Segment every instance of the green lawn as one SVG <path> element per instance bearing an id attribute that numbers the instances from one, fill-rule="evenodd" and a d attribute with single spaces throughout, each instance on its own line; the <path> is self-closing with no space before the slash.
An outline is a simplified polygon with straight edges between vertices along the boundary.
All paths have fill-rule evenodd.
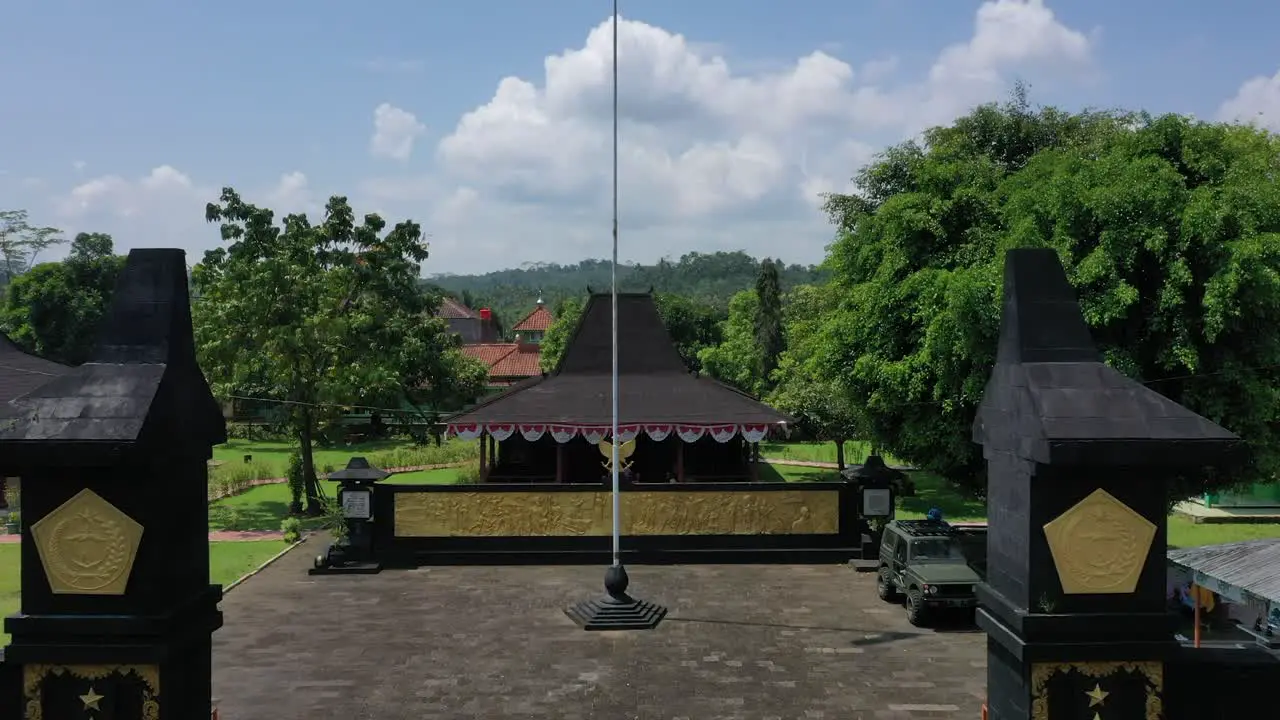
<path id="1" fill-rule="evenodd" d="M 986 522 L 985 502 L 966 497 L 936 475 L 924 472 L 913 472 L 912 477 L 916 485 L 916 497 L 899 498 L 898 519 L 922 519 L 929 509 L 935 507 L 941 509 L 946 519 L 957 522 Z M 1249 540 L 1280 537 L 1280 523 L 1233 524 L 1195 524 L 1190 519 L 1177 515 L 1170 515 L 1167 521 L 1168 538 L 1167 544 L 1174 547 L 1193 547 Z"/>
<path id="2" fill-rule="evenodd" d="M 802 461 L 836 463 L 836 445 L 832 442 L 760 442 L 760 454 L 762 458 Z M 845 458 L 847 464 L 861 464 L 870 452 L 870 444 L 863 441 L 850 441 L 845 443 Z M 887 455 L 883 457 L 887 463 L 893 465 L 904 464 Z"/>
<path id="3" fill-rule="evenodd" d="M 392 439 L 326 448 L 316 447 L 314 451 L 314 460 L 318 471 L 331 464 L 335 469 L 343 468 L 353 456 L 369 456 L 391 453 L 413 455 L 443 456 L 440 461 L 447 462 L 479 455 L 475 443 L 453 439 L 446 441 L 443 447 L 415 446 L 413 442 L 405 439 Z M 213 451 L 213 459 L 226 465 L 243 464 L 245 455 L 251 455 L 253 462 L 265 464 L 273 471 L 272 477 L 283 477 L 287 470 L 288 458 L 296 444 L 288 442 L 268 441 L 250 441 L 237 439 L 215 447 Z M 434 464 L 433 461 L 413 464 Z"/>
<path id="4" fill-rule="evenodd" d="M 251 488 L 239 494 L 218 500 L 210 504 L 209 515 L 209 530 L 260 531 L 280 531 L 283 520 L 288 516 L 288 507 L 291 499 L 287 483 L 274 483 Z M 383 482 L 390 484 L 451 484 L 455 482 L 462 468 L 441 468 L 437 469 L 395 474 Z M 336 499 L 338 482 L 323 480 L 321 486 L 325 496 L 331 499 Z M 302 520 L 304 529 L 314 529 L 322 523 L 320 519 L 310 518 Z"/>
<path id="5" fill-rule="evenodd" d="M 210 572 L 211 582 L 225 586 L 244 576 L 287 547 L 282 541 L 222 542 L 210 543 Z M 18 611 L 20 594 L 20 544 L 0 544 L 0 619 Z M 8 644 L 9 638 L 0 624 L 0 648 Z"/>

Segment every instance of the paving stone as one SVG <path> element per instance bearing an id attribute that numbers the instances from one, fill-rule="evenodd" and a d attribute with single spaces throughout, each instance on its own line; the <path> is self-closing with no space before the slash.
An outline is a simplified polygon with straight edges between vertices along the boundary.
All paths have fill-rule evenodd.
<path id="1" fill-rule="evenodd" d="M 667 604 L 671 614 L 656 631 L 630 633 L 587 633 L 563 616 L 563 607 L 601 592 L 603 567 L 437 567 L 367 576 L 307 578 L 312 553 L 302 547 L 244 584 L 224 599 L 225 626 L 215 634 L 214 683 L 223 720 L 398 720 L 441 720 L 459 718 L 697 720 L 978 718 L 985 691 L 985 636 L 980 633 L 920 630 L 907 624 L 903 612 L 876 599 L 873 578 L 841 566 L 638 566 L 629 568 L 635 595 Z"/>

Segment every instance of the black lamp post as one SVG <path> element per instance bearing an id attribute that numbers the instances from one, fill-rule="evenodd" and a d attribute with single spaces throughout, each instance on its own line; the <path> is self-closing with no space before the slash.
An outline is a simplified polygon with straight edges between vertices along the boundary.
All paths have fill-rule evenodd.
<path id="1" fill-rule="evenodd" d="M 377 561 L 373 545 L 373 503 L 374 485 L 389 476 L 388 472 L 373 466 L 363 457 L 352 457 L 345 468 L 330 474 L 329 479 L 341 483 L 336 496 L 343 515 L 346 528 L 345 538 L 327 549 L 326 554 L 318 556 L 311 574 L 375 574 L 381 571 L 381 564 Z"/>
<path id="2" fill-rule="evenodd" d="M 866 525 L 866 536 L 870 544 L 862 548 L 863 558 L 874 557 L 879 543 L 879 528 L 873 530 L 869 522 L 873 520 L 880 521 L 881 525 L 894 517 L 896 502 L 895 485 L 902 483 L 906 478 L 906 474 L 888 467 L 880 455 L 870 455 L 862 466 L 845 470 L 842 474 L 845 479 L 855 484 L 857 490 L 858 506 L 858 516 Z"/>

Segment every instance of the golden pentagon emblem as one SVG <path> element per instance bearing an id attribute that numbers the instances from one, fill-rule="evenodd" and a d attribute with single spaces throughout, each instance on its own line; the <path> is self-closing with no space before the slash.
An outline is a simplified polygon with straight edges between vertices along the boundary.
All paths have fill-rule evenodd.
<path id="1" fill-rule="evenodd" d="M 85 489 L 31 526 L 31 532 L 52 591 L 56 594 L 122 595 L 125 591 L 143 532 L 141 525 L 91 490 Z"/>
<path id="2" fill-rule="evenodd" d="M 1157 528 L 1154 524 L 1104 490 L 1098 489 L 1046 525 L 1043 529 L 1065 594 L 1127 594 L 1135 591 Z"/>

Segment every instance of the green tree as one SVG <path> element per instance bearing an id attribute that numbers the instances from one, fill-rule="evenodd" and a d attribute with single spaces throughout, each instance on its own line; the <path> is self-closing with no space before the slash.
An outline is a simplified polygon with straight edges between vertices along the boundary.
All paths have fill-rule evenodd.
<path id="1" fill-rule="evenodd" d="M 62 242 L 61 231 L 55 228 L 35 226 L 29 222 L 29 213 L 24 210 L 0 210 L 0 286 L 7 284 L 30 268 L 40 252 Z"/>
<path id="2" fill-rule="evenodd" d="M 721 323 L 724 314 L 712 306 L 672 293 L 659 293 L 655 295 L 656 307 L 679 354 L 691 371 L 701 371 L 699 354 L 703 349 L 717 345 L 721 339 Z"/>
<path id="3" fill-rule="evenodd" d="M 717 345 L 703 349 L 698 355 L 703 371 L 712 377 L 752 394 L 759 396 L 765 386 L 760 371 L 763 366 L 755 330 L 758 302 L 754 289 L 738 292 L 730 300 L 727 319 L 721 325 L 721 342 Z"/>
<path id="4" fill-rule="evenodd" d="M 755 286 L 757 302 L 754 326 L 756 341 L 759 347 L 758 356 L 761 367 L 759 371 L 760 378 L 768 379 L 778 365 L 778 360 L 785 347 L 783 328 L 782 292 L 780 285 L 778 266 L 773 260 L 766 258 L 761 263 Z"/>
<path id="5" fill-rule="evenodd" d="M 428 256 L 420 226 L 408 220 L 389 230 L 382 217 L 367 214 L 359 224 L 345 197 L 333 197 L 327 203 L 323 222 L 315 226 L 303 215 L 290 215 L 277 227 L 272 211 L 246 203 L 229 187 L 206 210 L 207 221 L 220 223 L 222 237 L 229 245 L 208 251 L 192 276 L 202 300 L 195 305 L 196 339 L 202 365 L 218 395 L 241 394 L 262 397 L 286 404 L 289 423 L 299 442 L 309 515 L 323 512 L 312 443 L 318 423 L 343 405 L 392 406 L 421 387 L 433 394 L 443 396 L 455 388 L 457 341 L 434 314 L 439 297 L 418 291 L 419 266 Z M 462 392 L 479 393 L 478 386 Z"/>
<path id="6" fill-rule="evenodd" d="M 581 300 L 572 297 L 560 300 L 553 313 L 554 319 L 544 335 L 540 347 L 540 365 L 544 372 L 551 372 L 556 368 L 567 347 L 569 341 L 581 318 L 585 306 Z"/>
<path id="7" fill-rule="evenodd" d="M 824 328 L 822 367 L 865 403 L 867 427 L 873 439 L 897 456 L 961 481 L 980 482 L 981 451 L 970 440 L 970 426 L 993 362 L 999 321 L 999 292 L 1004 250 L 1014 247 L 1049 246 L 1059 252 L 1105 360 L 1119 370 L 1243 436 L 1252 458 L 1246 480 L 1275 477 L 1280 468 L 1277 416 L 1280 408 L 1280 187 L 1271 177 L 1280 161 L 1280 139 L 1250 127 L 1203 123 L 1179 116 L 1152 117 L 1126 113 L 1066 113 L 1050 108 L 1032 109 L 1022 94 L 1009 103 L 982 107 L 951 125 L 925 132 L 923 142 L 894 146 L 856 176 L 857 195 L 829 197 L 827 207 L 839 232 L 829 257 L 842 303 Z"/>
<path id="8" fill-rule="evenodd" d="M 774 372 L 775 387 L 768 399 L 772 405 L 796 418 L 799 427 L 817 439 L 835 443 L 837 464 L 842 471 L 846 465 L 845 442 L 859 438 L 860 408 L 853 395 L 837 380 L 829 376 L 821 365 L 826 338 L 821 331 L 828 315 L 836 306 L 836 295 L 826 286 L 804 285 L 795 288 L 786 295 L 785 314 L 786 350 L 781 353 L 778 366 Z"/>
<path id="9" fill-rule="evenodd" d="M 68 257 L 64 261 L 39 264 L 14 279 L 9 287 L 0 310 L 0 325 L 11 338 L 30 352 L 69 365 L 78 365 L 86 361 L 95 344 L 98 326 L 110 302 L 118 275 L 124 264 L 124 257 L 115 255 L 111 236 L 98 233 L 80 233 L 73 239 Z"/>

